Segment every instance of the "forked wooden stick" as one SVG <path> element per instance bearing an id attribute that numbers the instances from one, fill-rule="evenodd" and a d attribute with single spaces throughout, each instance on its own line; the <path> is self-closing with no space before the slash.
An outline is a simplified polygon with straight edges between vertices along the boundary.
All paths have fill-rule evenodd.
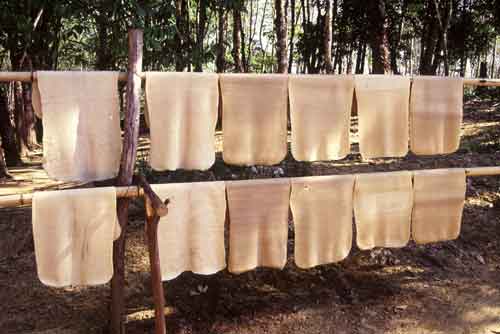
<path id="1" fill-rule="evenodd" d="M 158 225 L 161 217 L 168 214 L 168 207 L 169 199 L 166 199 L 164 203 L 151 188 L 149 184 L 143 175 L 139 175 L 137 178 L 138 185 L 144 190 L 144 194 L 146 214 L 146 220 L 145 229 L 150 263 L 151 281 L 153 293 L 155 314 L 155 334 L 166 334 L 166 327 L 164 311 L 165 300 L 162 280 L 159 254 L 158 239 Z"/>
<path id="2" fill-rule="evenodd" d="M 124 127 L 123 146 L 119 173 L 117 179 L 117 186 L 128 186 L 132 184 L 137 152 L 139 132 L 140 99 L 141 83 L 140 74 L 142 70 L 143 46 L 143 31 L 139 29 L 130 29 L 128 33 L 128 48 L 127 87 L 126 86 L 127 98 L 127 105 L 124 122 Z M 128 209 L 130 200 L 127 198 L 119 198 L 117 205 L 117 214 L 120 225 L 123 232 L 113 245 L 113 262 L 114 274 L 111 283 L 111 311 L 110 332 L 113 334 L 125 334 L 124 320 L 125 302 L 125 296 L 124 292 L 125 284 L 125 251 L 126 231 L 128 223 Z"/>

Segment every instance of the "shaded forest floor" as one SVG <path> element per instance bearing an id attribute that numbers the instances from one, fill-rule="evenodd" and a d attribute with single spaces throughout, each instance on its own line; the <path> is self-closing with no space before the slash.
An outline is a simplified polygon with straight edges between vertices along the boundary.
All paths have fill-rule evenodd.
<path id="1" fill-rule="evenodd" d="M 422 246 L 411 244 L 401 249 L 377 249 L 373 251 L 361 251 L 355 247 L 347 259 L 338 264 L 321 266 L 310 270 L 300 270 L 293 263 L 293 230 L 289 240 L 289 262 L 283 271 L 261 269 L 240 275 L 233 275 L 225 271 L 209 277 L 198 276 L 188 273 L 166 283 L 168 333 L 466 333 L 489 334 L 500 333 L 500 177 L 476 177 L 468 179 L 467 199 L 460 238 L 455 241 Z M 31 209 L 27 207 L 0 210 L 0 328 L 2 333 L 106 333 L 110 290 L 108 285 L 98 287 L 57 289 L 43 286 L 37 278 L 31 231 Z M 153 173 L 147 167 L 147 138 L 142 139 L 139 168 L 154 182 L 178 182 L 207 180 L 315 175 L 425 168 L 491 166 L 500 163 L 500 104 L 486 100 L 471 100 L 466 104 L 464 118 L 464 134 L 459 152 L 449 156 L 424 158 L 410 155 L 403 159 L 381 159 L 363 163 L 357 153 L 343 160 L 330 163 L 297 163 L 289 156 L 280 166 L 246 168 L 230 167 L 223 164 L 219 156 L 213 168 L 206 172 Z M 147 333 L 153 330 L 153 303 L 149 280 L 147 255 L 143 239 L 143 221 L 140 201 L 135 201 L 132 209 L 127 248 L 127 332 L 132 333 Z M 40 166 L 39 151 L 25 167 L 11 170 L 15 179 L 0 186 L 0 195 L 21 191 L 72 186 L 50 182 Z"/>

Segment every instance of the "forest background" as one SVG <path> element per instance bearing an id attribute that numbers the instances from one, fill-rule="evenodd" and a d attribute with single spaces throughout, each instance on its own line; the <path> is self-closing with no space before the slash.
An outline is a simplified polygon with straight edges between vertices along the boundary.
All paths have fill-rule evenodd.
<path id="1" fill-rule="evenodd" d="M 500 29 L 500 1 L 490 0 L 192 0 L 70 0 L 62 1 L 40 0 L 9 0 L 0 2 L 0 69 L 7 71 L 66 70 L 126 70 L 127 56 L 127 31 L 130 26 L 144 29 L 144 70 L 277 73 L 377 73 L 411 75 L 441 75 L 496 78 L 500 71 L 500 65 L 497 39 Z M 8 176 L 7 167 L 23 164 L 21 159 L 39 146 L 42 131 L 40 122 L 34 115 L 31 103 L 31 83 L 0 84 L 0 178 Z"/>

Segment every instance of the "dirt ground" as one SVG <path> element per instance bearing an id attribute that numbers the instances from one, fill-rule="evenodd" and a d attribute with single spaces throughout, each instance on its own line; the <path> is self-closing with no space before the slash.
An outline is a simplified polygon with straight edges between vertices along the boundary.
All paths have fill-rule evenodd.
<path id="1" fill-rule="evenodd" d="M 468 190 L 461 235 L 456 241 L 420 246 L 413 243 L 402 249 L 378 249 L 371 251 L 361 251 L 354 246 L 350 256 L 339 264 L 320 266 L 310 270 L 300 270 L 293 263 L 293 229 L 289 239 L 289 262 L 283 271 L 261 269 L 236 276 L 225 271 L 212 276 L 197 276 L 187 272 L 165 284 L 167 305 L 166 312 L 168 333 L 409 333 L 464 333 L 491 334 L 500 333 L 500 177 L 476 177 L 468 179 Z M 0 333 L 105 333 L 109 316 L 108 304 L 110 299 L 109 285 L 94 287 L 57 289 L 43 286 L 37 279 L 31 229 L 31 212 L 29 207 L 0 210 Z M 473 99 L 466 104 L 464 134 L 459 151 L 453 155 L 424 158 L 410 155 L 403 159 L 384 159 L 362 162 L 358 153 L 337 162 L 308 164 L 294 162 L 291 157 L 277 167 L 231 168 L 223 164 L 219 156 L 213 168 L 207 172 L 154 173 L 147 169 L 147 139 L 143 138 L 139 167 L 153 182 L 175 182 L 205 180 L 297 176 L 409 169 L 486 166 L 498 165 L 500 160 L 500 104 L 491 101 Z M 144 245 L 143 220 L 140 202 L 135 202 L 131 214 L 127 245 L 126 330 L 130 333 L 151 333 L 154 325 L 152 293 L 149 282 L 147 254 Z M 21 191 L 72 186 L 51 182 L 40 167 L 38 152 L 26 167 L 11 170 L 15 180 L 0 185 L 0 195 Z"/>

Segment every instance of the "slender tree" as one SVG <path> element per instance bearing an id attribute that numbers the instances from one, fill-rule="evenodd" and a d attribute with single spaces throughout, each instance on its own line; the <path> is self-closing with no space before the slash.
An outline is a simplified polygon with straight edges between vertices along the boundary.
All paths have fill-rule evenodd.
<path id="1" fill-rule="evenodd" d="M 440 37 L 439 39 L 443 53 L 443 58 L 445 75 L 448 76 L 449 74 L 449 69 L 448 44 L 448 31 L 453 10 L 452 0 L 433 0 L 435 10 L 440 32 Z M 437 68 L 436 64 L 434 67 Z"/>
<path id="2" fill-rule="evenodd" d="M 204 41 L 206 33 L 207 25 L 207 10 L 208 0 L 200 0 L 198 7 L 198 18 L 196 38 L 196 45 L 194 57 L 194 71 L 199 72 L 203 72 L 204 48 Z"/>
<path id="3" fill-rule="evenodd" d="M 325 70 L 328 74 L 333 72 L 332 56 L 332 17 L 331 10 L 332 12 L 331 4 L 331 0 L 325 0 L 325 11 L 324 26 L 323 24 L 324 29 L 323 33 L 324 33 L 323 47 L 324 57 Z"/>
<path id="4" fill-rule="evenodd" d="M 250 72 L 252 65 L 252 60 L 253 46 L 255 35 L 257 28 L 257 20 L 259 9 L 259 1 L 250 1 L 249 4 L 250 5 L 249 18 L 248 38 L 246 55 L 246 61 L 244 65 L 245 67 L 245 72 Z"/>
<path id="5" fill-rule="evenodd" d="M 371 33 L 370 44 L 372 52 L 372 72 L 376 74 L 386 74 L 390 72 L 389 44 L 387 30 L 387 20 L 385 2 L 384 0 L 375 0 L 367 2 L 367 8 L 369 15 L 370 22 L 369 24 Z"/>
<path id="6" fill-rule="evenodd" d="M 7 92 L 6 85 L 3 85 L 3 87 L 0 87 L 0 137 L 2 145 L 4 156 L 5 161 L 7 166 L 15 166 L 21 164 L 21 159 L 19 153 L 18 146 L 17 148 L 15 129 L 13 124 L 11 120 L 11 114 L 9 110 Z"/>
<path id="7" fill-rule="evenodd" d="M 242 45 L 241 47 L 242 39 L 242 33 L 241 12 L 239 7 L 234 6 L 232 10 L 233 16 L 233 45 L 232 54 L 234 62 L 234 68 L 235 72 L 240 73 L 244 71 L 241 53 Z"/>
<path id="8" fill-rule="evenodd" d="M 188 0 L 175 0 L 175 13 L 176 25 L 175 42 L 176 46 L 175 55 L 175 66 L 177 71 L 183 71 L 187 67 L 191 65 L 191 62 L 189 58 L 190 38 L 189 23 L 189 15 Z"/>
<path id="9" fill-rule="evenodd" d="M 294 41 L 296 29 L 296 1 L 294 0 L 290 0 L 290 8 L 291 14 L 290 29 L 289 50 L 288 71 L 290 73 L 292 72 L 293 62 L 294 56 L 293 58 L 294 52 Z"/>
<path id="10" fill-rule="evenodd" d="M 277 61 L 278 65 L 277 70 L 278 73 L 287 73 L 288 69 L 287 46 L 287 26 L 286 13 L 284 4 L 284 0 L 275 0 L 275 20 L 276 42 L 276 53 Z"/>
<path id="11" fill-rule="evenodd" d="M 225 5 L 223 0 L 219 0 L 217 8 L 218 14 L 217 44 L 216 59 L 216 69 L 219 74 L 225 72 L 226 63 L 225 56 L 225 52 L 226 42 L 225 38 L 226 24 L 226 10 Z"/>
<path id="12" fill-rule="evenodd" d="M 419 72 L 426 75 L 436 75 L 434 64 L 436 63 L 435 59 L 435 55 L 438 55 L 441 51 L 441 47 L 439 41 L 439 27 L 435 17 L 435 6 L 433 2 L 435 0 L 426 0 L 422 15 L 423 15 L 423 24 L 421 36 L 421 40 Z"/>

